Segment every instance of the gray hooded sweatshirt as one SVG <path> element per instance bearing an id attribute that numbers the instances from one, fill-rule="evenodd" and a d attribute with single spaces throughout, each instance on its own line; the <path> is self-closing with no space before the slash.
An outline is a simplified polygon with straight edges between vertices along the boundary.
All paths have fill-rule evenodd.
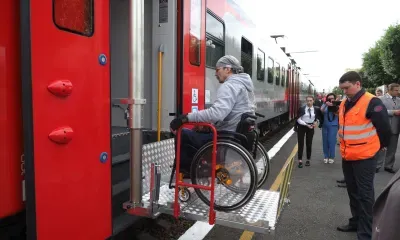
<path id="1" fill-rule="evenodd" d="M 237 74 L 234 74 L 227 78 L 225 82 L 218 88 L 216 100 L 210 108 L 196 112 L 188 114 L 189 122 L 206 122 L 214 124 L 217 130 L 235 131 L 243 113 L 255 113 L 256 105 L 253 83 L 249 75 L 245 73 L 241 73 Z"/>

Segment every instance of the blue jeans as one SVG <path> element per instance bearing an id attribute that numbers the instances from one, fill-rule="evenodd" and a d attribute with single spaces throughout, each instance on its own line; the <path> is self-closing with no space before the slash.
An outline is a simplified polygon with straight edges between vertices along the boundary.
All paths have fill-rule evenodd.
<path id="1" fill-rule="evenodd" d="M 213 135 L 212 133 L 201 133 L 188 129 L 184 128 L 182 129 L 181 140 L 181 151 L 180 155 L 181 159 L 180 169 L 190 173 L 190 167 L 193 160 L 194 155 L 196 154 L 198 149 L 208 142 L 212 141 Z"/>
<path id="2" fill-rule="evenodd" d="M 335 153 L 336 143 L 337 138 L 336 138 L 338 130 L 338 126 L 324 125 L 322 128 L 323 147 L 324 157 L 326 159 L 331 158 L 329 159 L 334 159 L 335 157 Z"/>

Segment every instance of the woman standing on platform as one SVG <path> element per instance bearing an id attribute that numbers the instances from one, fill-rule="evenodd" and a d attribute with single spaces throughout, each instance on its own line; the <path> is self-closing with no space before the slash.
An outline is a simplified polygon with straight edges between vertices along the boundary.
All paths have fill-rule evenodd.
<path id="1" fill-rule="evenodd" d="M 303 167 L 302 159 L 303 155 L 304 141 L 304 137 L 306 140 L 306 155 L 307 159 L 305 165 L 306 166 L 310 166 L 310 161 L 312 149 L 312 144 L 314 133 L 314 128 L 318 126 L 318 125 L 322 120 L 322 114 L 320 108 L 316 106 L 313 106 L 314 102 L 314 96 L 306 96 L 306 105 L 299 108 L 298 113 L 299 118 L 296 120 L 294 129 L 297 133 L 298 141 L 298 167 L 301 168 Z"/>
<path id="2" fill-rule="evenodd" d="M 335 149 L 337 140 L 338 126 L 338 119 L 337 112 L 332 102 L 335 101 L 336 97 L 334 93 L 329 93 L 326 98 L 326 102 L 321 106 L 321 112 L 323 113 L 324 119 L 322 127 L 323 148 L 324 156 L 324 163 L 332 164 L 334 162 L 335 154 Z M 332 108 L 328 108 L 331 106 Z"/>

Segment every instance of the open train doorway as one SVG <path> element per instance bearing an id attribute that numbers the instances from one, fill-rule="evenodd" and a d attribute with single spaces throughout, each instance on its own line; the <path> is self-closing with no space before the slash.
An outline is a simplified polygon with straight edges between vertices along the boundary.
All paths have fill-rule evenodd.
<path id="1" fill-rule="evenodd" d="M 150 0 L 140 1 L 143 5 L 136 3 L 132 6 L 129 0 L 110 0 L 110 33 L 111 55 L 111 131 L 112 165 L 111 175 L 112 181 L 112 205 L 113 233 L 116 234 L 140 218 L 126 213 L 123 204 L 131 199 L 131 185 L 144 183 L 141 192 L 146 191 L 147 175 L 145 162 L 143 165 L 143 172 L 139 180 L 132 180 L 131 176 L 130 151 L 139 152 L 144 145 L 160 140 L 164 140 L 172 137 L 169 132 L 169 123 L 177 113 L 177 62 L 177 15 L 176 10 L 178 1 L 168 1 Z M 140 91 L 140 98 L 145 100 L 142 105 L 139 119 L 127 109 L 129 100 L 134 95 L 128 91 Z M 135 121 L 140 121 L 141 140 L 137 141 L 132 140 L 129 122 L 130 117 Z M 141 29 L 134 29 L 133 21 L 141 22 Z M 143 17 L 134 13 L 141 13 L 134 7 L 143 7 Z M 130 87 L 129 78 L 140 83 Z M 130 38 L 130 31 L 135 31 L 132 38 Z M 133 16 L 129 18 L 132 10 Z M 141 157 L 141 153 L 135 156 Z"/>

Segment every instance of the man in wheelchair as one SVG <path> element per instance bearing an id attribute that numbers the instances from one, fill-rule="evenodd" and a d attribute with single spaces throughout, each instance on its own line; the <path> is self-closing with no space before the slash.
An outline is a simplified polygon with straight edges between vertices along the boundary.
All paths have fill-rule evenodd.
<path id="1" fill-rule="evenodd" d="M 251 78 L 247 73 L 243 73 L 243 68 L 235 57 L 227 55 L 219 59 L 216 64 L 216 69 L 215 76 L 221 85 L 217 91 L 217 96 L 215 101 L 210 108 L 187 114 L 182 115 L 171 121 L 170 128 L 173 133 L 182 126 L 185 122 L 205 122 L 213 124 L 217 131 L 232 132 L 238 131 L 238 125 L 242 120 L 244 113 L 251 115 L 255 114 L 256 105 L 253 84 Z M 184 128 L 181 137 L 181 172 L 190 172 L 190 168 L 192 160 L 198 149 L 208 142 L 212 141 L 213 134 L 209 131 L 204 131 L 203 129 L 195 128 L 193 130 Z"/>

